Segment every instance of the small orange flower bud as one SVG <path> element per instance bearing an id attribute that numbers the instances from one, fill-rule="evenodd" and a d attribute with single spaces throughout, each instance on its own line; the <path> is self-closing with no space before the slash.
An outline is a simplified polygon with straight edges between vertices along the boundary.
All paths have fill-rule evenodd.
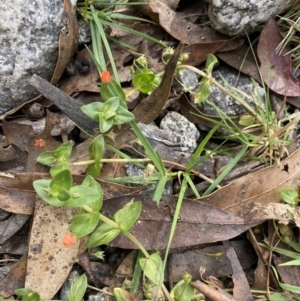
<path id="1" fill-rule="evenodd" d="M 64 235 L 62 239 L 62 244 L 63 248 L 69 248 L 73 246 L 76 242 L 77 238 L 74 234 L 70 233 L 68 233 Z"/>
<path id="2" fill-rule="evenodd" d="M 44 141 L 41 139 L 39 139 L 35 141 L 35 146 L 40 147 L 44 147 L 45 145 Z"/>
<path id="3" fill-rule="evenodd" d="M 101 80 L 104 84 L 108 84 L 110 82 L 111 78 L 110 72 L 108 71 L 103 71 L 101 74 Z"/>

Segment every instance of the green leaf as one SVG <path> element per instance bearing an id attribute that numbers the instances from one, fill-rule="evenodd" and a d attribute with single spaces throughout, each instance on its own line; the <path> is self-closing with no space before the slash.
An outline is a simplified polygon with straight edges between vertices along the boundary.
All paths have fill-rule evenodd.
<path id="1" fill-rule="evenodd" d="M 146 73 L 137 73 L 133 78 L 132 82 L 133 86 L 143 93 L 146 94 L 148 94 L 152 92 L 153 90 L 153 82 L 155 78 L 155 76 L 152 72 L 152 74 Z"/>
<path id="2" fill-rule="evenodd" d="M 194 287 L 189 283 L 183 280 L 181 280 L 176 284 L 170 293 L 171 296 L 174 300 L 179 301 L 190 301 L 192 298 L 194 290 Z"/>
<path id="3" fill-rule="evenodd" d="M 155 284 L 159 286 L 161 285 L 161 275 L 163 272 L 163 264 L 159 253 L 157 252 L 152 254 L 149 258 L 141 258 L 139 262 L 144 272 L 148 279 L 152 281 Z"/>
<path id="4" fill-rule="evenodd" d="M 121 106 L 120 105 L 116 112 L 117 114 L 114 119 L 114 124 L 116 125 L 120 125 L 129 122 L 133 121 L 135 117 L 134 116 L 133 114 L 123 107 Z"/>
<path id="5" fill-rule="evenodd" d="M 126 97 L 124 92 L 122 88 L 120 86 L 115 80 L 116 79 L 111 78 L 110 82 L 107 84 L 102 84 L 100 89 L 100 93 L 103 100 L 106 101 L 112 97 L 117 97 L 123 102 L 125 102 Z"/>
<path id="6" fill-rule="evenodd" d="M 133 201 L 133 200 L 127 204 L 121 209 L 115 213 L 114 217 L 114 221 L 119 225 L 121 232 L 128 232 L 130 229 L 134 224 L 138 218 L 140 214 L 142 205 L 140 201 L 134 202 Z"/>
<path id="7" fill-rule="evenodd" d="M 67 142 L 62 143 L 57 149 L 53 151 L 53 153 L 57 160 L 58 161 L 60 162 L 67 161 L 71 155 L 72 151 L 73 143 L 69 141 L 65 141 Z"/>
<path id="8" fill-rule="evenodd" d="M 70 166 L 69 162 L 65 161 L 67 162 L 57 163 L 55 166 L 51 167 L 50 172 L 51 176 L 53 177 L 57 174 L 66 169 L 69 169 L 69 164 Z"/>
<path id="9" fill-rule="evenodd" d="M 300 264 L 300 259 L 295 259 L 297 260 L 293 260 L 280 264 L 278 265 L 280 266 L 299 266 Z"/>
<path id="10" fill-rule="evenodd" d="M 81 301 L 83 298 L 87 288 L 87 278 L 85 274 L 83 274 L 74 282 L 73 282 L 69 291 L 68 290 L 67 299 L 69 301 Z"/>
<path id="11" fill-rule="evenodd" d="M 200 89 L 196 92 L 194 99 L 194 103 L 196 104 L 204 101 L 208 98 L 211 92 L 210 88 L 211 84 L 211 81 L 206 79 L 204 79 L 201 83 Z"/>
<path id="12" fill-rule="evenodd" d="M 85 186 L 89 187 L 93 189 L 99 193 L 99 197 L 96 201 L 91 203 L 86 206 L 88 206 L 93 210 L 91 211 L 95 211 L 99 212 L 102 207 L 103 201 L 103 195 L 101 187 L 97 181 L 92 177 L 90 176 L 86 176 L 86 177 L 82 183 L 83 186 Z"/>
<path id="13" fill-rule="evenodd" d="M 119 98 L 117 97 L 112 97 L 105 101 L 105 102 L 103 106 L 101 111 L 105 113 L 107 113 L 109 111 L 116 112 L 116 111 L 120 104 Z M 111 118 L 113 116 L 108 116 L 107 119 Z"/>
<path id="14" fill-rule="evenodd" d="M 98 162 L 102 159 L 105 146 L 105 144 L 104 139 L 102 135 L 99 135 L 94 138 L 90 144 L 88 149 L 90 157 L 96 161 L 96 163 L 100 163 Z"/>
<path id="15" fill-rule="evenodd" d="M 298 197 L 298 192 L 292 189 L 282 189 L 280 192 L 280 196 L 283 200 L 285 202 L 291 205 L 295 206 L 297 205 L 299 200 Z"/>
<path id="16" fill-rule="evenodd" d="M 39 163 L 45 165 L 50 166 L 56 163 L 57 161 L 57 160 L 52 151 L 45 151 L 38 156 L 37 161 Z"/>
<path id="17" fill-rule="evenodd" d="M 158 181 L 153 198 L 154 202 L 155 201 L 158 205 L 162 197 L 164 190 L 166 184 L 169 179 L 167 175 L 160 175 L 159 181 Z"/>
<path id="18" fill-rule="evenodd" d="M 113 125 L 113 119 L 106 120 L 104 116 L 101 116 L 99 113 L 99 128 L 102 133 L 105 133 L 110 130 Z"/>
<path id="19" fill-rule="evenodd" d="M 21 300 L 23 301 L 43 301 L 43 300 L 38 293 L 30 289 L 26 289 L 27 288 L 23 289 L 19 289 L 15 290 L 15 294 L 23 299 Z"/>
<path id="20" fill-rule="evenodd" d="M 99 221 L 99 219 L 100 213 L 95 211 L 96 212 L 87 213 L 83 213 L 75 214 L 72 219 L 71 232 L 77 237 L 83 237 L 91 233 L 96 227 Z"/>
<path id="21" fill-rule="evenodd" d="M 71 173 L 69 169 L 66 169 L 55 175 L 52 179 L 50 183 L 50 194 L 55 197 L 57 197 L 62 201 L 66 200 L 66 193 L 71 187 L 73 182 Z M 59 198 L 61 197 L 62 199 Z"/>
<path id="22" fill-rule="evenodd" d="M 218 61 L 216 57 L 212 54 L 208 54 L 207 60 L 206 61 L 206 65 L 205 70 L 206 68 L 207 75 L 211 76 L 211 74 L 216 63 L 218 63 Z"/>
<path id="23" fill-rule="evenodd" d="M 120 232 L 120 230 L 115 228 L 109 224 L 103 223 L 93 232 L 87 242 L 87 247 L 89 248 L 96 247 L 101 245 L 106 244 L 111 241 L 116 237 L 117 237 Z"/>
<path id="24" fill-rule="evenodd" d="M 81 184 L 82 185 L 74 186 L 69 190 L 71 197 L 63 204 L 67 207 L 81 207 L 85 205 L 87 205 L 96 201 L 99 199 L 100 195 L 97 191 L 93 189 Z"/>
<path id="25" fill-rule="evenodd" d="M 113 290 L 114 295 L 117 301 L 129 301 L 136 300 L 133 295 L 132 295 L 127 291 L 126 290 L 121 288 L 115 287 Z"/>
<path id="26" fill-rule="evenodd" d="M 26 288 L 23 288 L 15 290 L 15 294 L 19 297 L 22 298 L 22 297 L 31 293 L 34 292 L 32 289 Z"/>
<path id="27" fill-rule="evenodd" d="M 82 106 L 81 109 L 86 115 L 92 119 L 92 120 L 99 121 L 99 113 L 102 109 L 103 105 L 103 103 L 99 102 L 93 102 L 93 103 L 86 105 Z"/>
<path id="28" fill-rule="evenodd" d="M 99 163 L 92 163 L 94 164 L 90 164 L 87 169 L 86 172 L 87 175 L 97 178 L 98 176 L 99 178 L 101 167 Z"/>
<path id="29" fill-rule="evenodd" d="M 33 186 L 35 190 L 39 197 L 43 199 L 46 202 L 56 207 L 63 206 L 65 203 L 61 201 L 56 197 L 52 196 L 50 193 L 50 184 L 51 180 L 46 180 L 40 179 L 42 180 L 36 180 L 33 182 Z"/>

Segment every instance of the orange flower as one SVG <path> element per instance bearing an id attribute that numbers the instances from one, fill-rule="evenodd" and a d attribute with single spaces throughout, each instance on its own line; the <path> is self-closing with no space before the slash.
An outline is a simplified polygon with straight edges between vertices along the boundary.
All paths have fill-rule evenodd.
<path id="1" fill-rule="evenodd" d="M 39 139 L 35 141 L 35 146 L 40 147 L 44 147 L 45 146 L 45 142 L 41 139 Z"/>
<path id="2" fill-rule="evenodd" d="M 111 78 L 110 72 L 108 71 L 103 71 L 101 74 L 101 80 L 104 84 L 108 84 L 110 82 Z"/>
<path id="3" fill-rule="evenodd" d="M 69 248 L 73 246 L 76 242 L 77 238 L 74 234 L 70 233 L 68 233 L 64 235 L 62 239 L 62 244 L 63 248 Z"/>

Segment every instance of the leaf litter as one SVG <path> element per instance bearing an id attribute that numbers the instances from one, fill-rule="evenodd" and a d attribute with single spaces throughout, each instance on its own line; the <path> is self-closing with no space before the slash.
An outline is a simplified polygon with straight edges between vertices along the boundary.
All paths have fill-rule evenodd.
<path id="1" fill-rule="evenodd" d="M 39 169 L 35 161 L 38 150 L 33 145 L 34 139 L 41 138 L 47 141 L 47 145 L 54 148 L 57 143 L 48 130 L 52 118 L 46 117 L 46 130 L 39 136 L 34 135 L 31 128 L 12 128 L 6 121 L 2 121 L 2 127 L 10 143 L 21 148 L 22 152 L 30 153 L 24 174 L 15 174 L 14 178 L 1 177 L 0 192 L 0 208 L 14 214 L 4 223 L 0 235 L 2 245 L 12 239 L 29 217 L 33 214 L 33 225 L 30 231 L 29 252 L 28 259 L 25 253 L 1 281 L 0 286 L 0 296 L 10 297 L 15 289 L 25 285 L 38 291 L 43 298 L 51 299 L 64 282 L 78 254 L 79 241 L 73 248 L 64 250 L 61 246 L 59 239 L 69 228 L 69 212 L 60 209 L 55 210 L 36 199 L 32 184 L 33 179 L 44 179 L 49 176 L 44 173 L 38 173 Z M 286 223 L 288 219 L 287 211 L 294 212 L 288 206 L 280 204 L 279 192 L 283 187 L 297 189 L 298 172 L 297 167 L 299 152 L 295 151 L 292 155 L 283 160 L 280 166 L 270 166 L 232 182 L 199 201 L 187 199 L 184 200 L 172 245 L 172 248 L 200 245 L 232 239 L 266 220 L 275 219 Z M 198 65 L 204 61 L 209 53 L 216 53 L 223 60 L 260 81 L 256 66 L 251 58 L 247 58 L 244 67 L 238 64 L 246 51 L 239 40 L 217 34 L 208 27 L 201 28 L 196 24 L 184 18 L 182 13 L 175 12 L 177 4 L 169 5 L 157 0 L 150 0 L 152 15 L 169 34 L 181 42 L 187 44 L 184 49 L 191 52 L 188 64 Z M 165 196 L 158 208 L 152 201 L 151 197 L 137 194 L 137 187 L 129 187 L 101 182 L 101 186 L 107 199 L 104 203 L 103 212 L 110 216 L 131 199 L 142 200 L 143 211 L 132 231 L 147 249 L 163 250 L 166 246 L 176 204 L 177 196 Z M 76 117 L 74 111 L 79 112 L 82 104 L 72 97 L 82 91 L 97 92 L 99 74 L 85 49 L 78 56 L 79 61 L 87 62 L 90 68 L 87 74 L 77 74 L 62 80 L 60 88 L 65 94 L 53 86 L 37 77 L 33 77 L 30 83 L 56 104 L 58 108 L 84 129 L 92 133 L 97 125 L 86 120 L 80 114 Z M 290 96 L 299 96 L 299 88 L 290 70 L 290 57 L 275 52 L 275 44 L 280 43 L 277 27 L 271 19 L 262 32 L 257 52 L 262 64 L 260 68 L 263 79 L 270 89 L 280 94 Z M 159 116 L 170 94 L 176 64 L 182 45 L 180 45 L 166 68 L 162 83 L 154 92 L 133 109 L 137 119 L 145 123 L 150 123 Z M 73 8 L 65 0 L 66 11 L 64 18 L 71 18 L 66 28 L 68 33 L 60 37 L 60 53 L 57 67 L 51 82 L 56 83 L 61 76 L 77 45 L 76 25 Z M 234 300 L 251 300 L 248 283 L 245 279 L 243 270 L 231 245 L 225 241 L 229 260 L 231 261 L 234 284 Z M 131 143 L 135 138 L 128 128 L 115 131 L 119 136 L 113 145 L 118 148 Z M 126 237 L 121 235 L 111 242 L 111 246 L 126 249 L 137 248 Z M 82 142 L 78 147 L 72 160 L 88 158 L 87 149 L 88 142 Z M 83 180 L 84 169 L 72 167 L 77 184 Z M 131 54 L 125 53 L 119 61 L 119 67 L 123 66 Z M 181 110 L 192 119 L 191 108 L 184 104 Z M 294 208 L 295 222 L 298 226 L 298 211 Z M 21 133 L 22 140 L 13 136 L 14 132 Z M 216 293 L 211 291 L 206 294 L 216 298 Z M 15 220 L 21 216 L 25 222 L 19 223 Z M 208 264 L 217 269 L 215 260 Z M 129 265 L 134 263 L 135 256 L 131 256 Z M 61 50 L 66 46 L 70 47 L 65 53 Z M 274 73 L 279 82 L 269 76 Z M 44 280 L 42 286 L 40 282 L 41 274 Z M 193 284 L 197 287 L 201 284 L 197 281 Z M 126 272 L 131 276 L 133 269 Z M 228 299 L 233 300 L 232 296 L 227 295 Z M 84 252 L 84 246 L 79 253 Z M 51 92 L 45 93 L 48 88 Z M 25 235 L 22 240 L 27 240 Z"/>

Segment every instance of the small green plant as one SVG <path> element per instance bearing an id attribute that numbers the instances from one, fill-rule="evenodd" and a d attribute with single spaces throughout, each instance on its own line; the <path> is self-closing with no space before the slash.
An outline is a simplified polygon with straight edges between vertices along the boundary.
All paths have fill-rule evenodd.
<path id="1" fill-rule="evenodd" d="M 101 213 L 103 198 L 102 190 L 99 184 L 94 178 L 98 177 L 103 163 L 116 161 L 103 158 L 105 149 L 110 147 L 105 143 L 105 137 L 114 138 L 113 127 L 128 123 L 145 149 L 148 158 L 140 159 L 125 158 L 117 161 L 138 163 L 144 162 L 151 163 L 152 169 L 147 175 L 137 179 L 142 182 L 157 182 L 157 187 L 153 199 L 159 203 L 166 183 L 179 174 L 167 171 L 159 154 L 155 151 L 139 129 L 134 119 L 134 115 L 128 110 L 125 100 L 128 95 L 124 94 L 119 82 L 118 75 L 105 31 L 105 26 L 111 26 L 125 31 L 126 27 L 115 21 L 121 19 L 121 14 L 110 12 L 111 4 L 101 10 L 95 8 L 93 4 L 86 0 L 83 7 L 79 7 L 79 12 L 89 21 L 92 35 L 93 49 L 90 53 L 98 68 L 102 82 L 100 92 L 103 103 L 98 102 L 89 104 L 82 107 L 82 111 L 88 116 L 99 123 L 99 134 L 93 138 L 88 149 L 90 160 L 83 162 L 76 162 L 71 164 L 84 164 L 88 165 L 85 178 L 80 185 L 74 185 L 72 175 L 69 169 L 71 163 L 68 162 L 73 146 L 70 142 L 63 143 L 56 149 L 52 151 L 47 150 L 39 156 L 38 162 L 50 166 L 51 179 L 34 181 L 33 186 L 36 192 L 45 202 L 58 207 L 62 206 L 79 208 L 79 212 L 73 216 L 70 230 L 73 234 L 66 237 L 64 242 L 66 247 L 71 246 L 74 242 L 73 238 L 80 238 L 90 234 L 87 244 L 88 248 L 96 247 L 108 243 L 122 233 L 134 242 L 141 251 L 136 270 L 143 270 L 150 283 L 150 288 L 156 285 L 158 292 L 162 287 L 163 294 L 170 300 L 191 300 L 193 293 L 190 276 L 185 276 L 169 293 L 163 284 L 163 277 L 169 251 L 176 227 L 185 191 L 189 184 L 198 198 L 200 196 L 191 178 L 191 172 L 195 165 L 207 142 L 219 128 L 225 128 L 230 134 L 226 139 L 238 136 L 242 146 L 232 162 L 210 186 L 204 194 L 206 195 L 213 191 L 233 167 L 244 155 L 249 146 L 259 146 L 263 140 L 274 145 L 273 141 L 259 137 L 255 144 L 249 134 L 243 131 L 219 110 L 221 120 L 214 123 L 214 127 L 201 142 L 186 167 L 185 171 L 181 172 L 182 182 L 164 260 L 158 252 L 149 254 L 138 240 L 130 232 L 131 227 L 136 223 L 141 211 L 141 201 L 133 200 L 115 213 L 111 220 Z M 217 61 L 213 55 L 208 56 L 205 73 L 191 66 L 179 65 L 178 68 L 188 68 L 203 76 L 202 85 L 195 98 L 197 102 L 206 101 L 209 94 L 210 85 L 215 84 L 239 101 L 249 110 L 250 116 L 243 117 L 240 121 L 242 125 L 249 128 L 256 122 L 263 126 L 265 122 L 264 118 L 245 102 L 242 95 L 238 95 L 231 90 L 225 88 L 214 80 L 211 75 L 214 66 Z M 142 56 L 136 59 L 132 69 L 133 81 L 132 79 L 133 91 L 137 90 L 149 95 L 161 83 L 161 74 L 156 74 L 148 67 L 146 58 Z M 80 282 L 76 282 L 68 300 L 78 301 L 76 295 L 81 296 L 86 287 L 86 278 L 82 277 Z M 37 294 L 29 290 L 23 292 L 22 301 L 39 301 Z M 117 300 L 129 300 L 128 292 L 116 287 L 114 291 Z M 103 52 L 104 47 L 108 55 L 113 72 L 113 77 L 106 69 L 106 64 Z M 283 133 L 286 127 L 275 130 Z M 124 4 L 120 0 L 112 5 Z M 275 139 L 274 133 L 267 136 Z M 137 277 L 140 272 L 135 272 Z M 130 290 L 133 295 L 135 290 Z M 135 30 L 130 32 L 136 34 Z M 30 299 L 32 295 L 35 300 Z"/>

